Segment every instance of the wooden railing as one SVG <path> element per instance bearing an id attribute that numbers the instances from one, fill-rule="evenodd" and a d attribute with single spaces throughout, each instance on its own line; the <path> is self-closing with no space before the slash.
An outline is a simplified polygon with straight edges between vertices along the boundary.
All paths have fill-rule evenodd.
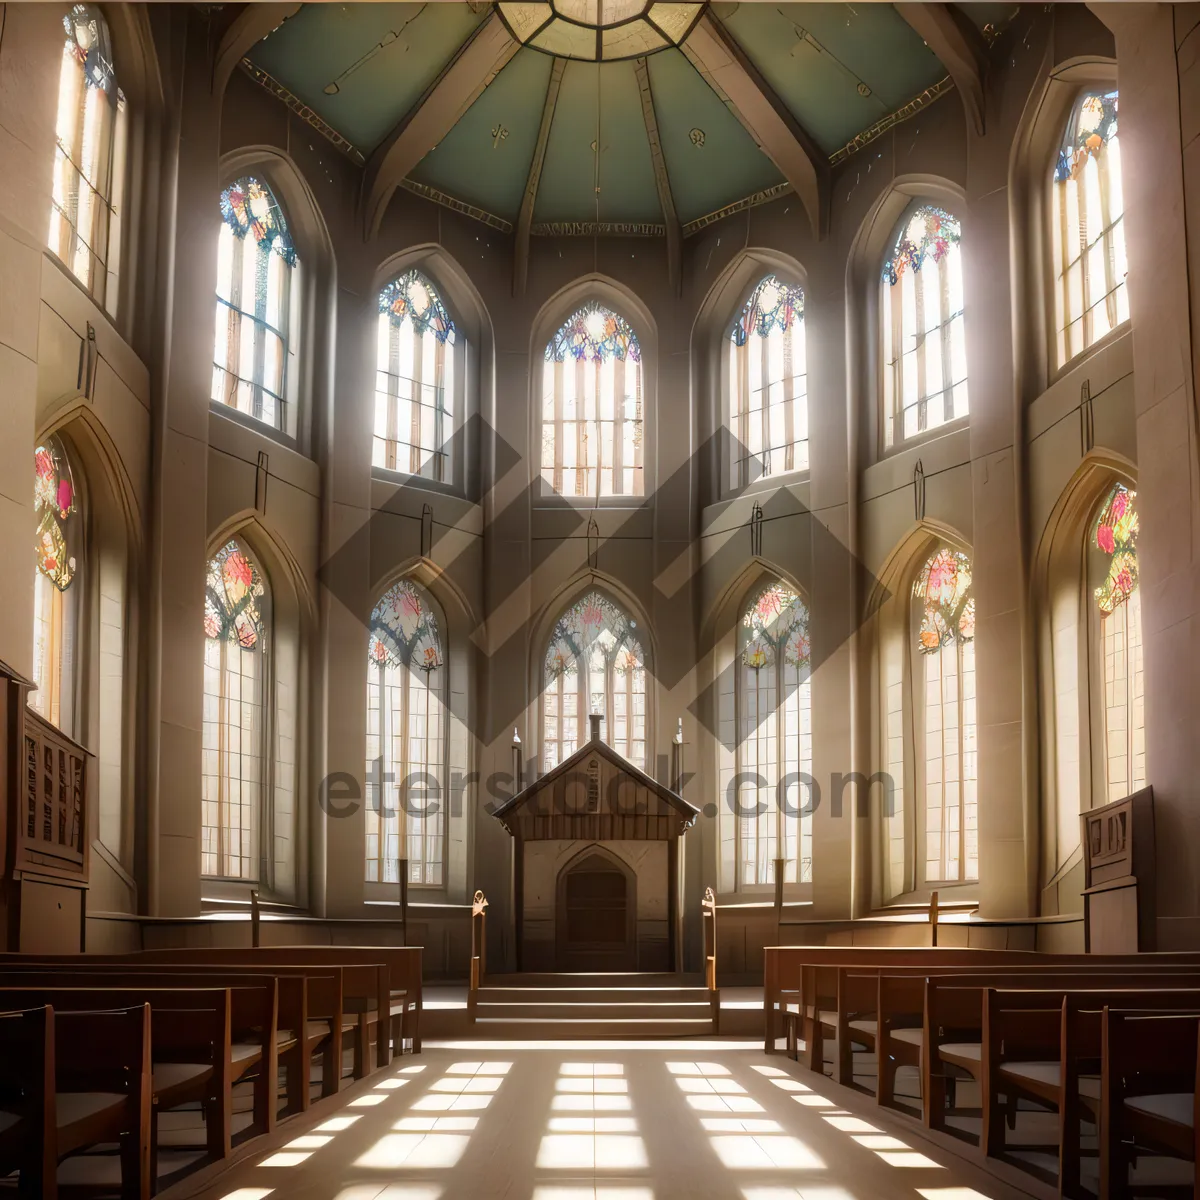
<path id="1" fill-rule="evenodd" d="M 705 985 L 709 992 L 710 1003 L 714 1034 L 719 1032 L 720 1002 L 717 980 L 717 901 L 712 887 L 706 887 L 702 903 L 703 915 Z"/>
<path id="2" fill-rule="evenodd" d="M 482 891 L 477 889 L 473 898 L 471 916 L 471 952 L 468 1000 L 468 1018 L 474 1023 L 477 1001 L 477 994 L 486 973 L 486 911 L 488 903 Z"/>

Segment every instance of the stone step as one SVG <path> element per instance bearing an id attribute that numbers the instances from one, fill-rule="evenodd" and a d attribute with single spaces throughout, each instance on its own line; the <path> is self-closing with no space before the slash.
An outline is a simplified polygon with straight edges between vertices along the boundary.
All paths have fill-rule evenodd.
<path id="1" fill-rule="evenodd" d="M 476 1020 L 484 1019 L 599 1020 L 711 1020 L 711 1008 L 707 999 L 697 1002 L 648 1003 L 644 1001 L 620 1002 L 484 1002 L 481 997 L 476 1009 Z"/>
<path id="2" fill-rule="evenodd" d="M 609 1019 L 575 1018 L 571 1019 L 519 1018 L 492 1018 L 478 1016 L 472 1028 L 471 1036 L 478 1038 L 561 1040 L 588 1038 L 694 1037 L 712 1034 L 711 1018 L 655 1020 L 641 1018 Z"/>
<path id="3" fill-rule="evenodd" d="M 488 973 L 482 983 L 487 987 L 571 987 L 576 988 L 665 987 L 683 988 L 703 986 L 702 975 L 647 972 L 529 972 L 500 974 Z"/>
<path id="4" fill-rule="evenodd" d="M 588 987 L 498 987 L 489 985 L 478 990 L 477 1001 L 481 1004 L 503 1003 L 576 1004 L 623 1004 L 708 1003 L 709 997 L 706 989 L 683 987 L 616 987 L 610 988 Z"/>

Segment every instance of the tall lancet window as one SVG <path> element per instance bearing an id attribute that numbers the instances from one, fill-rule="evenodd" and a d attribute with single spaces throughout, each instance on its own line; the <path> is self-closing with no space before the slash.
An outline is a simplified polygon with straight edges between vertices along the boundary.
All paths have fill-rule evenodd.
<path id="1" fill-rule="evenodd" d="M 414 269 L 389 282 L 378 297 L 377 361 L 373 455 L 373 465 L 443 483 L 453 482 L 449 445 L 454 430 L 455 366 L 456 328 L 434 286 L 422 273 Z"/>
<path id="2" fill-rule="evenodd" d="M 808 424 L 804 314 L 804 293 L 800 287 L 782 283 L 775 275 L 766 276 L 755 288 L 730 332 L 729 372 L 730 418 L 733 437 L 733 487 L 746 486 L 761 475 L 776 475 L 808 470 Z"/>
<path id="3" fill-rule="evenodd" d="M 647 761 L 647 664 L 637 625 L 611 599 L 593 590 L 572 605 L 555 623 L 543 666 L 543 768 L 548 771 L 575 752 L 589 736 L 587 718 L 592 712 L 604 716 L 602 736 L 616 751 L 643 770 Z"/>
<path id="4" fill-rule="evenodd" d="M 542 479 L 547 488 L 560 495 L 579 498 L 640 497 L 644 489 L 644 402 L 641 349 L 636 335 L 625 318 L 593 300 L 572 314 L 554 335 L 545 349 L 542 392 Z"/>
<path id="5" fill-rule="evenodd" d="M 976 692 L 974 649 L 975 605 L 971 593 L 971 564 L 967 554 L 944 547 L 927 559 L 912 588 L 917 657 L 913 676 L 919 797 L 923 796 L 923 828 L 918 830 L 926 884 L 978 879 Z"/>
<path id="6" fill-rule="evenodd" d="M 932 205 L 921 205 L 904 217 L 882 272 L 883 418 L 885 447 L 889 447 L 967 415 L 968 409 L 963 283 L 960 224 L 953 215 Z"/>
<path id="7" fill-rule="evenodd" d="M 271 427 L 292 433 L 294 423 L 287 411 L 289 339 L 298 258 L 283 212 L 269 186 L 248 175 L 227 186 L 219 200 L 222 223 L 219 232 L 214 352 L 211 401 L 231 407 Z"/>
<path id="8" fill-rule="evenodd" d="M 744 888 L 774 883 L 776 858 L 785 859 L 784 883 L 812 882 L 812 850 L 811 793 L 799 776 L 811 777 L 812 755 L 809 612 L 802 598 L 784 584 L 776 581 L 756 593 L 744 611 L 739 626 L 736 698 L 738 718 L 738 770 L 743 779 L 738 794 L 737 840 L 738 886 Z"/>
<path id="9" fill-rule="evenodd" d="M 56 145 L 48 244 L 50 250 L 65 263 L 82 284 L 115 315 L 118 289 L 116 283 L 121 247 L 120 204 L 127 146 L 125 97 L 116 82 L 108 27 L 96 6 L 75 3 L 62 19 L 66 34 L 60 71 L 56 125 Z"/>
<path id="10" fill-rule="evenodd" d="M 1118 135 L 1118 92 L 1114 91 L 1087 91 L 1079 97 L 1073 109 L 1053 168 L 1051 186 L 1051 219 L 1055 273 L 1055 309 L 1058 364 L 1063 365 L 1129 318 L 1120 146 Z"/>
<path id="11" fill-rule="evenodd" d="M 82 515 L 69 460 L 60 439 L 52 436 L 35 450 L 35 516 L 34 669 L 35 690 L 30 694 L 29 703 L 42 717 L 72 737 L 77 734 L 76 717 L 80 585 L 76 569 L 82 558 Z"/>
<path id="12" fill-rule="evenodd" d="M 1105 572 L 1102 584 L 1093 591 L 1099 614 L 1099 632 L 1103 672 L 1104 756 L 1108 799 L 1117 800 L 1146 785 L 1141 615 L 1137 552 L 1139 525 L 1135 504 L 1136 493 L 1118 482 L 1106 497 L 1093 528 L 1092 543 L 1102 557 Z"/>
<path id="13" fill-rule="evenodd" d="M 366 881 L 399 883 L 401 858 L 406 859 L 408 884 L 440 886 L 444 883 L 445 814 L 445 779 L 447 724 L 445 655 L 437 620 L 427 599 L 410 580 L 400 580 L 385 592 L 372 611 L 367 660 L 367 738 Z"/>
<path id="14" fill-rule="evenodd" d="M 202 820 L 202 875 L 256 882 L 260 871 L 260 821 L 268 780 L 268 646 L 267 591 L 261 571 L 245 547 L 237 540 L 230 540 L 208 563 L 205 597 L 204 622 Z"/>

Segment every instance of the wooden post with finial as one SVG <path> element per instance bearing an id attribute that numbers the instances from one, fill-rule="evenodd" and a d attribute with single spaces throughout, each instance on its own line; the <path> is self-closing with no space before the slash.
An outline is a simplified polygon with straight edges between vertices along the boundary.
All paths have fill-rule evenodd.
<path id="1" fill-rule="evenodd" d="M 934 948 L 938 946 L 939 895 L 936 890 L 931 893 L 929 909 L 929 921 L 931 929 L 931 944 Z"/>
<path id="2" fill-rule="evenodd" d="M 260 922 L 261 918 L 259 902 L 259 894 L 257 889 L 251 889 L 250 895 L 251 939 L 252 948 L 260 948 Z"/>

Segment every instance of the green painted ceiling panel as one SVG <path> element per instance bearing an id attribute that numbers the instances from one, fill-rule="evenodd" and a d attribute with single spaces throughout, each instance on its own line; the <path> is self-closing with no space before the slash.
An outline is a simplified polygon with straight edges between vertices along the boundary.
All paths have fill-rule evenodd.
<path id="1" fill-rule="evenodd" d="M 522 49 L 479 97 L 440 144 L 424 158 L 412 174 L 413 178 L 514 222 L 518 214 L 536 144 L 544 103 L 554 59 L 532 49 Z M 501 139 L 499 131 L 508 131 Z"/>
<path id="2" fill-rule="evenodd" d="M 361 4 L 306 4 L 251 52 L 250 59 L 282 84 L 367 155 L 411 108 L 489 11 L 486 7 L 476 14 L 468 4 L 365 3 Z M 336 94 L 326 94 L 326 87 L 337 86 Z"/>
<path id="3" fill-rule="evenodd" d="M 685 223 L 784 180 L 775 165 L 764 155 L 733 113 L 724 104 L 680 51 L 668 50 L 647 59 L 662 147 L 678 217 Z M 692 141 L 692 129 L 700 130 L 704 143 L 699 147 Z"/>
<path id="4" fill-rule="evenodd" d="M 534 215 L 535 222 L 561 221 L 660 222 L 662 218 L 633 62 L 621 62 L 597 65 L 567 62 L 554 117 Z M 597 139 L 597 112 L 600 116 L 599 197 L 595 194 L 596 163 L 592 145 Z"/>
<path id="5" fill-rule="evenodd" d="M 829 154 L 947 73 L 936 57 L 890 4 L 754 4 L 717 7 L 723 23 L 781 99 Z M 860 82 L 871 90 L 865 97 L 859 90 Z"/>

